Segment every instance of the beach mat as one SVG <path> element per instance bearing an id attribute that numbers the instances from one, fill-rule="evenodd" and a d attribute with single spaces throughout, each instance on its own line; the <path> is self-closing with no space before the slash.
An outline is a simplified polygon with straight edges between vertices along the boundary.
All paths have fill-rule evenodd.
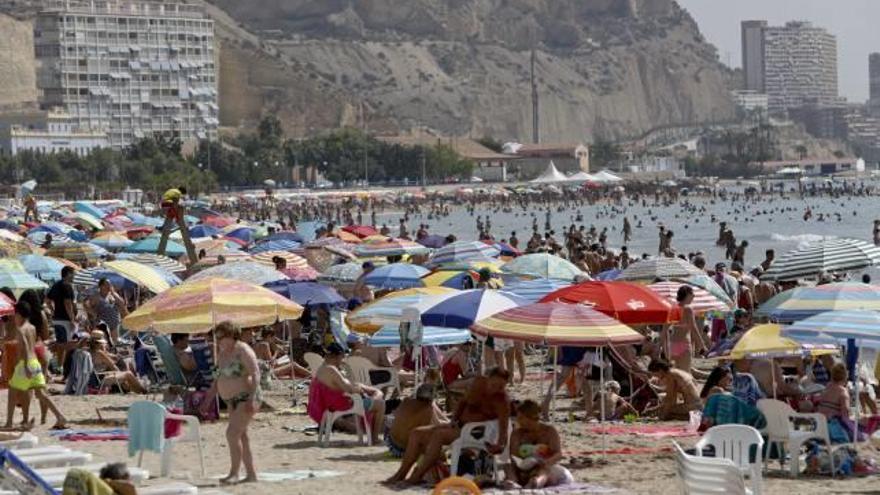
<path id="1" fill-rule="evenodd" d="M 563 495 L 598 494 L 617 493 L 620 491 L 616 488 L 592 483 L 572 483 L 572 484 L 548 488 L 538 489 L 529 489 L 511 490 L 493 489 L 482 491 L 483 495 L 552 495 L 556 494 Z"/>
<path id="2" fill-rule="evenodd" d="M 591 456 L 612 455 L 639 455 L 656 454 L 673 452 L 673 447 L 624 447 L 620 448 L 601 450 L 589 450 L 573 452 L 565 452 L 564 455 L 568 457 Z"/>
<path id="3" fill-rule="evenodd" d="M 113 428 L 111 429 L 68 429 L 55 431 L 51 431 L 50 435 L 59 439 L 57 440 L 74 442 L 79 441 L 128 441 L 128 431 L 124 428 Z"/>
<path id="4" fill-rule="evenodd" d="M 591 426 L 587 428 L 588 433 L 599 435 L 605 434 L 613 436 L 631 435 L 638 436 L 656 438 L 671 438 L 699 436 L 699 433 L 690 431 L 684 426 L 656 425 L 642 425 L 638 424 L 626 425 L 614 424 L 616 425 L 596 426 Z"/>
<path id="5" fill-rule="evenodd" d="M 260 482 L 268 482 L 272 483 L 298 481 L 313 479 L 330 478 L 344 475 L 345 473 L 340 471 L 320 470 L 295 470 L 297 471 L 279 472 L 259 472 L 257 477 Z"/>

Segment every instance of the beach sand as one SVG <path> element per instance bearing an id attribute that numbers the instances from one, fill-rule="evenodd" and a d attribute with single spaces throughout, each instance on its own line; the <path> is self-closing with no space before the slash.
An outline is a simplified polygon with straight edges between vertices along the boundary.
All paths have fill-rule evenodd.
<path id="1" fill-rule="evenodd" d="M 316 437 L 294 431 L 313 424 L 302 407 L 290 408 L 292 393 L 288 382 L 284 382 L 267 393 L 267 400 L 275 410 L 260 412 L 250 429 L 251 443 L 259 472 L 280 473 L 307 470 L 340 472 L 340 476 L 293 481 L 267 482 L 221 487 L 228 493 L 254 495 L 340 493 L 367 495 L 397 493 L 379 484 L 396 470 L 398 463 L 387 456 L 385 447 L 366 447 L 357 445 L 355 436 L 334 432 L 332 445 L 325 449 L 317 446 Z M 600 455 L 588 455 L 593 461 L 593 467 L 570 468 L 577 481 L 617 489 L 614 493 L 653 494 L 680 493 L 676 477 L 673 455 L 669 450 L 651 453 L 607 456 L 604 463 Z M 202 480 L 199 474 L 198 454 L 194 444 L 181 444 L 175 448 L 172 479 L 187 481 L 200 487 L 217 487 L 217 479 L 227 473 L 229 460 L 225 437 L 225 419 L 218 422 L 201 425 L 208 477 Z M 126 407 L 145 396 L 99 395 L 80 397 L 55 395 L 54 399 L 69 417 L 73 428 L 104 428 L 124 425 Z M 765 493 L 817 494 L 864 492 L 876 487 L 876 477 L 832 480 L 827 477 L 802 477 L 794 481 L 777 472 L 779 464 L 773 461 L 771 471 L 765 474 Z M 563 436 L 564 450 L 585 458 L 580 452 L 601 450 L 601 436 L 589 431 L 596 423 L 584 424 L 582 412 L 570 410 L 572 401 L 562 398 L 556 401 L 555 421 Z M 127 444 L 123 441 L 90 441 L 86 442 L 59 442 L 70 448 L 93 453 L 96 461 L 125 461 L 134 467 L 138 459 L 127 457 Z M 608 435 L 607 440 L 608 449 L 633 448 L 661 449 L 671 447 L 671 439 Z M 518 398 L 535 398 L 539 382 L 528 380 L 525 384 L 514 387 L 514 396 Z M 159 472 L 159 455 L 146 453 L 143 466 L 156 476 Z M 42 444 L 59 443 L 49 435 L 48 424 L 35 428 Z M 676 438 L 684 447 L 690 447 L 698 440 L 694 437 Z M 869 447 L 864 447 L 865 455 L 880 459 L 880 453 Z M 431 493 L 425 488 L 416 488 L 402 493 Z M 0 410 L 5 410 L 6 393 L 1 393 Z M 96 407 L 101 408 L 102 422 L 97 421 Z M 155 479 L 147 484 L 161 484 L 168 479 Z M 307 392 L 299 391 L 301 405 Z M 572 414 L 579 420 L 569 421 Z M 592 493 L 586 490 L 571 493 Z"/>

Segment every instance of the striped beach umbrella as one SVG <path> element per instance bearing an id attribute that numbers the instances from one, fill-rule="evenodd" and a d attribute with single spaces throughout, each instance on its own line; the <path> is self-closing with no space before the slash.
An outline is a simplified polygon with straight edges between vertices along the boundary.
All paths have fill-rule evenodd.
<path id="1" fill-rule="evenodd" d="M 135 282 L 139 285 L 156 294 L 163 292 L 173 286 L 181 283 L 179 278 L 152 266 L 139 263 L 129 260 L 115 260 L 106 262 L 102 266 L 116 272 Z"/>
<path id="2" fill-rule="evenodd" d="M 365 242 L 354 248 L 354 255 L 364 258 L 411 255 L 425 255 L 429 253 L 430 249 L 414 242 L 402 239 L 394 239 L 374 242 Z"/>
<path id="3" fill-rule="evenodd" d="M 267 284 L 264 287 L 284 296 L 293 301 L 305 307 L 312 307 L 324 305 L 333 306 L 344 306 L 347 300 L 343 297 L 333 288 L 312 282 L 304 282 L 292 283 L 288 281 L 280 281 Z"/>
<path id="4" fill-rule="evenodd" d="M 309 265 L 304 267 L 288 267 L 279 271 L 288 277 L 292 281 L 297 282 L 316 281 L 320 273 Z"/>
<path id="5" fill-rule="evenodd" d="M 374 227 L 365 225 L 349 225 L 351 226 L 346 226 L 341 229 L 343 231 L 354 235 L 361 239 L 369 237 L 378 234 L 378 231 Z"/>
<path id="6" fill-rule="evenodd" d="M 104 230 L 104 224 L 99 218 L 87 212 L 81 211 L 77 211 L 70 218 L 77 223 L 87 229 L 98 230 Z"/>
<path id="7" fill-rule="evenodd" d="M 244 261 L 242 262 L 232 262 L 219 265 L 206 269 L 190 277 L 186 282 L 217 278 L 239 281 L 261 286 L 268 283 L 283 280 L 288 280 L 287 276 L 271 267 L 251 261 Z"/>
<path id="8" fill-rule="evenodd" d="M 201 280 L 189 282 L 172 288 L 153 298 L 125 318 L 124 327 L 136 331 L 144 331 L 150 328 L 163 333 L 194 333 L 207 332 L 219 323 L 227 320 L 243 327 L 252 327 L 272 324 L 278 321 L 298 319 L 301 315 L 304 308 L 294 302 L 265 288 L 244 282 L 217 278 L 209 278 Z"/>
<path id="9" fill-rule="evenodd" d="M 584 305 L 551 302 L 533 304 L 509 309 L 474 324 L 471 329 L 475 334 L 488 337 L 503 338 L 549 345 L 582 346 L 596 347 L 610 345 L 639 343 L 645 340 L 643 336 L 620 322 L 602 313 Z"/>
<path id="10" fill-rule="evenodd" d="M 508 309 L 529 304 L 527 300 L 511 294 L 489 289 L 476 289 L 440 295 L 426 300 L 414 307 L 419 311 L 423 325 L 438 327 L 446 327 L 466 329 L 476 322 Z"/>
<path id="11" fill-rule="evenodd" d="M 430 287 L 428 288 L 416 288 L 395 292 L 360 307 L 348 314 L 346 322 L 352 330 L 362 333 L 375 333 L 385 325 L 396 325 L 400 323 L 404 309 L 419 304 L 429 297 L 457 291 L 443 287 Z"/>
<path id="12" fill-rule="evenodd" d="M 690 306 L 697 315 L 700 315 L 710 311 L 728 311 L 734 308 L 731 305 L 715 296 L 704 289 L 681 282 L 665 281 L 649 285 L 647 288 L 653 291 L 673 304 L 677 304 L 677 294 L 680 287 L 687 285 L 693 288 L 694 298 Z"/>
<path id="13" fill-rule="evenodd" d="M 109 231 L 97 235 L 93 238 L 92 238 L 90 242 L 110 251 L 116 251 L 124 249 L 134 244 L 134 241 L 130 240 L 126 235 L 118 232 Z"/>
<path id="14" fill-rule="evenodd" d="M 471 333 L 468 329 L 422 326 L 422 345 L 427 346 L 448 346 L 460 344 L 471 340 Z M 398 348 L 401 344 L 401 340 L 399 326 L 391 325 L 383 328 L 369 338 L 369 345 L 373 347 L 392 348 Z"/>
<path id="15" fill-rule="evenodd" d="M 850 310 L 869 310 L 880 311 L 880 286 L 853 282 L 847 282 L 796 288 L 778 294 L 761 305 L 757 311 L 758 315 L 768 317 L 777 321 L 788 322 L 798 321 L 827 311 Z"/>
<path id="16" fill-rule="evenodd" d="M 494 247 L 478 241 L 457 241 L 446 245 L 435 251 L 431 257 L 430 262 L 433 266 L 449 263 L 470 261 L 487 262 L 491 262 L 500 255 L 500 251 Z"/>
<path id="17" fill-rule="evenodd" d="M 9 297 L 4 294 L 0 293 L 0 316 L 7 316 L 13 314 L 15 310 L 15 304 Z"/>
<path id="18" fill-rule="evenodd" d="M 159 236 L 151 236 L 137 241 L 125 249 L 126 252 L 135 253 L 157 253 L 160 241 Z M 165 249 L 165 254 L 172 257 L 180 257 L 187 253 L 184 246 L 172 240 L 168 240 Z"/>
<path id="19" fill-rule="evenodd" d="M 64 268 L 65 264 L 54 258 L 41 255 L 30 254 L 19 256 L 18 259 L 26 272 L 41 280 L 53 282 L 61 279 L 61 270 Z"/>
<path id="20" fill-rule="evenodd" d="M 542 278 L 525 280 L 504 286 L 504 292 L 508 292 L 525 299 L 533 303 L 537 302 L 548 294 L 559 289 L 572 285 L 572 283 L 566 281 Z"/>
<path id="21" fill-rule="evenodd" d="M 362 263 L 350 262 L 331 266 L 318 276 L 318 280 L 322 282 L 333 283 L 354 283 L 360 276 L 363 272 Z"/>
<path id="22" fill-rule="evenodd" d="M 91 288 L 96 286 L 103 277 L 115 287 L 119 289 L 134 289 L 139 285 L 135 281 L 120 273 L 100 265 L 99 267 L 93 267 L 76 271 L 73 280 L 74 285 L 84 288 Z"/>
<path id="23" fill-rule="evenodd" d="M 285 260 L 287 268 L 295 268 L 304 269 L 309 267 L 308 261 L 302 257 L 287 251 L 264 251 L 257 254 L 252 254 L 252 258 L 255 262 L 274 267 L 274 262 L 272 258 L 279 257 Z"/>
<path id="24" fill-rule="evenodd" d="M 47 231 L 36 231 L 27 234 L 27 239 L 35 245 L 42 246 L 46 241 L 49 235 L 52 239 L 52 244 L 62 244 L 74 242 L 71 238 L 64 234 L 60 233 L 54 233 Z"/>
<path id="25" fill-rule="evenodd" d="M 424 267 L 407 263 L 394 263 L 376 268 L 364 277 L 364 283 L 377 288 L 394 290 L 425 286 L 421 278 L 430 272 Z"/>
<path id="26" fill-rule="evenodd" d="M 169 273 L 175 274 L 185 272 L 186 268 L 183 264 L 166 256 L 156 254 L 146 253 L 137 254 L 131 253 L 120 253 L 116 258 L 130 260 L 135 262 L 155 267 Z"/>
<path id="27" fill-rule="evenodd" d="M 301 243 L 290 240 L 275 240 L 273 241 L 268 241 L 259 243 L 252 247 L 249 251 L 252 255 L 272 251 L 291 251 L 300 247 Z"/>
<path id="28" fill-rule="evenodd" d="M 705 272 L 696 267 L 687 261 L 679 258 L 654 258 L 650 259 L 637 261 L 631 264 L 619 274 L 616 280 L 631 281 L 652 282 L 658 279 L 671 279 L 686 278 L 697 275 L 705 275 Z"/>
<path id="29" fill-rule="evenodd" d="M 880 263 L 880 248 L 871 243 L 856 239 L 838 238 L 825 238 L 819 241 L 811 243 L 788 252 L 779 257 L 762 276 L 762 280 L 779 281 L 793 281 L 803 278 L 815 277 L 821 273 L 840 273 L 862 269 Z"/>
<path id="30" fill-rule="evenodd" d="M 880 346 L 880 312 L 867 310 L 845 310 L 824 312 L 797 322 L 783 329 L 782 335 L 801 342 L 836 343 L 842 344 L 851 339 L 856 341 L 857 345 L 875 347 Z"/>
<path id="31" fill-rule="evenodd" d="M 644 286 L 632 283 L 615 282 L 588 281 L 563 288 L 546 295 L 540 302 L 560 302 L 585 305 L 614 318 L 623 323 L 631 325 L 662 324 L 671 323 L 680 319 L 680 310 L 678 306 L 671 303 L 665 298 Z"/>
<path id="32" fill-rule="evenodd" d="M 44 253 L 48 256 L 67 259 L 76 263 L 81 264 L 88 262 L 96 262 L 109 253 L 106 250 L 94 244 L 88 243 L 68 242 L 70 243 L 62 243 L 54 244 Z"/>
<path id="33" fill-rule="evenodd" d="M 723 288 L 711 277 L 707 273 L 702 273 L 684 278 L 674 278 L 671 280 L 678 282 L 682 282 L 702 289 L 708 292 L 718 299 L 731 307 L 735 307 L 735 303 L 730 298 Z"/>
<path id="34" fill-rule="evenodd" d="M 802 344 L 790 338 L 782 336 L 782 326 L 777 324 L 765 324 L 755 326 L 744 333 L 733 347 L 728 351 L 712 357 L 735 360 L 744 359 L 758 359 L 813 356 L 835 353 L 839 351 L 836 346 L 825 344 Z"/>
<path id="35" fill-rule="evenodd" d="M 48 288 L 47 284 L 24 271 L 8 268 L 4 269 L 0 267 L 0 287 L 8 287 L 18 295 L 28 289 L 40 290 L 44 290 Z"/>
<path id="36" fill-rule="evenodd" d="M 518 257 L 502 266 L 504 272 L 519 276 L 553 279 L 572 281 L 577 277 L 586 275 L 580 269 L 569 261 L 554 255 L 547 253 L 533 253 Z"/>

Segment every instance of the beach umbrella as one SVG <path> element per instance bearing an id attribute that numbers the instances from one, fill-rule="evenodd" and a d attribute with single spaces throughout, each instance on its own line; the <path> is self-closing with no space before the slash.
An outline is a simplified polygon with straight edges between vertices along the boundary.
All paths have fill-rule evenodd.
<path id="1" fill-rule="evenodd" d="M 255 229 L 251 227 L 243 226 L 236 224 L 223 229 L 224 234 L 222 235 L 226 238 L 238 240 L 246 245 L 252 243 L 254 240 Z"/>
<path id="2" fill-rule="evenodd" d="M 187 268 L 181 263 L 166 256 L 156 254 L 144 253 L 139 254 L 131 253 L 121 253 L 115 257 L 119 259 L 125 259 L 146 265 L 155 267 L 172 274 L 183 273 Z"/>
<path id="3" fill-rule="evenodd" d="M 374 333 L 384 326 L 389 325 L 396 325 L 400 323 L 403 310 L 420 303 L 429 297 L 456 291 L 443 287 L 427 287 L 425 288 L 415 288 L 391 293 L 381 298 L 357 308 L 346 316 L 346 322 L 352 330 L 362 333 Z"/>
<path id="4" fill-rule="evenodd" d="M 13 232 L 6 229 L 0 228 L 0 241 L 7 242 L 5 241 L 11 242 L 15 242 L 22 243 L 26 241 L 26 238 L 18 234 Z"/>
<path id="5" fill-rule="evenodd" d="M 820 313 L 792 324 L 782 329 L 782 335 L 803 342 L 846 344 L 848 340 L 854 340 L 859 346 L 880 347 L 880 312 L 868 310 L 839 310 Z"/>
<path id="6" fill-rule="evenodd" d="M 492 246 L 499 251 L 501 256 L 508 257 L 516 257 L 522 255 L 522 251 L 509 245 L 509 244 L 503 242 L 499 242 L 492 245 Z"/>
<path id="7" fill-rule="evenodd" d="M 236 224 L 236 220 L 232 218 L 225 216 L 208 216 L 202 219 L 204 224 L 219 228 L 225 228 L 231 225 Z"/>
<path id="8" fill-rule="evenodd" d="M 372 257 L 381 257 L 411 255 L 424 255 L 429 253 L 431 250 L 415 242 L 402 239 L 392 239 L 368 243 L 366 242 L 355 247 L 353 253 L 359 257 L 369 258 Z"/>
<path id="9" fill-rule="evenodd" d="M 378 234 L 378 231 L 374 227 L 365 225 L 349 225 L 351 226 L 346 226 L 341 229 L 342 231 L 347 232 L 356 236 L 361 239 Z"/>
<path id="10" fill-rule="evenodd" d="M 478 241 L 457 241 L 446 245 L 434 252 L 430 259 L 430 265 L 437 265 L 454 262 L 475 261 L 491 262 L 501 253 L 494 247 Z"/>
<path id="11" fill-rule="evenodd" d="M 422 346 L 448 346 L 457 345 L 471 340 L 471 334 L 468 329 L 422 326 Z M 382 328 L 376 333 L 371 336 L 368 341 L 371 347 L 390 348 L 399 348 L 401 345 L 401 339 L 399 326 L 391 325 Z"/>
<path id="12" fill-rule="evenodd" d="M 269 266 L 275 267 L 274 266 L 273 258 L 278 257 L 283 258 L 286 262 L 287 268 L 297 268 L 302 269 L 309 268 L 308 261 L 302 257 L 287 251 L 264 251 L 257 254 L 251 253 L 253 261 Z"/>
<path id="13" fill-rule="evenodd" d="M 4 294 L 0 293 L 0 316 L 5 316 L 12 315 L 15 311 L 15 302 Z"/>
<path id="14" fill-rule="evenodd" d="M 587 305 L 628 325 L 664 324 L 680 320 L 680 310 L 678 306 L 671 303 L 665 298 L 646 287 L 641 285 L 623 282 L 611 282 L 589 281 L 562 288 L 547 295 L 539 301 L 544 303 L 557 301 L 572 304 Z"/>
<path id="15" fill-rule="evenodd" d="M 358 244 L 362 243 L 362 239 L 356 235 L 352 233 L 342 230 L 338 230 L 331 235 L 347 243 Z"/>
<path id="16" fill-rule="evenodd" d="M 813 287 L 801 287 L 782 292 L 767 301 L 758 308 L 757 314 L 779 321 L 787 322 L 798 321 L 827 311 L 846 310 L 875 310 L 880 311 L 880 286 L 853 282 L 846 282 L 821 285 Z"/>
<path id="17" fill-rule="evenodd" d="M 415 306 L 421 315 L 422 324 L 428 326 L 459 328 L 466 329 L 476 322 L 508 309 L 529 304 L 529 301 L 512 294 L 506 294 L 496 290 L 486 289 L 475 289 L 435 296 Z"/>
<path id="18" fill-rule="evenodd" d="M 48 256 L 67 259 L 76 263 L 81 264 L 88 262 L 96 262 L 109 253 L 99 246 L 89 243 L 84 243 L 70 242 L 68 243 L 62 243 L 54 244 L 44 253 Z"/>
<path id="19" fill-rule="evenodd" d="M 5 257 L 14 257 L 28 254 L 32 254 L 36 251 L 32 246 L 27 243 L 0 239 L 0 256 Z"/>
<path id="20" fill-rule="evenodd" d="M 333 288 L 313 282 L 307 282 L 291 283 L 288 281 L 277 281 L 263 286 L 305 307 L 313 307 L 322 305 L 337 306 L 344 306 L 348 301 L 343 297 Z"/>
<path id="21" fill-rule="evenodd" d="M 686 279 L 692 276 L 699 275 L 706 275 L 704 272 L 687 261 L 679 258 L 653 258 L 645 260 L 639 260 L 631 264 L 621 272 L 617 280 L 630 281 L 642 281 L 653 282 L 659 279 L 663 280 L 668 279 Z"/>
<path id="22" fill-rule="evenodd" d="M 65 264 L 54 258 L 46 256 L 33 254 L 19 256 L 18 260 L 22 265 L 25 271 L 40 280 L 53 282 L 61 279 L 60 271 L 64 268 Z"/>
<path id="23" fill-rule="evenodd" d="M 475 334 L 487 337 L 503 338 L 548 345 L 599 347 L 607 345 L 634 344 L 642 342 L 644 337 L 624 324 L 608 316 L 585 305 L 556 302 L 532 304 L 513 308 L 496 314 L 486 319 L 477 322 L 470 328 Z"/>
<path id="24" fill-rule="evenodd" d="M 734 308 L 726 302 L 721 300 L 704 289 L 681 282 L 665 281 L 649 285 L 647 288 L 653 291 L 673 304 L 677 304 L 677 294 L 679 289 L 683 286 L 687 285 L 693 288 L 694 298 L 690 306 L 696 315 L 701 315 L 707 312 L 714 311 L 729 311 Z"/>
<path id="25" fill-rule="evenodd" d="M 305 242 L 303 238 L 299 233 L 291 231 L 281 231 L 269 235 L 260 242 L 268 242 L 282 240 L 286 240 L 301 243 Z"/>
<path id="26" fill-rule="evenodd" d="M 137 241 L 133 244 L 125 249 L 126 252 L 133 253 L 157 253 L 160 241 L 160 237 L 156 236 L 151 236 Z M 184 246 L 172 240 L 168 240 L 166 245 L 165 254 L 171 257 L 180 257 L 187 253 Z"/>
<path id="27" fill-rule="evenodd" d="M 421 239 L 417 239 L 416 242 L 426 247 L 433 249 L 438 249 L 448 244 L 445 237 L 438 235 L 429 235 Z"/>
<path id="28" fill-rule="evenodd" d="M 95 236 L 90 242 L 110 251 L 117 251 L 128 247 L 135 243 L 125 235 L 117 232 L 105 232 Z"/>
<path id="29" fill-rule="evenodd" d="M 132 221 L 134 225 L 141 226 L 146 226 L 156 228 L 162 227 L 164 223 L 164 218 L 146 216 L 142 214 L 133 212 L 129 212 L 127 215 Z"/>
<path id="30" fill-rule="evenodd" d="M 272 324 L 278 321 L 298 319 L 304 309 L 294 302 L 265 288 L 241 281 L 218 278 L 207 278 L 182 284 L 154 297 L 124 319 L 125 328 L 136 331 L 144 331 L 150 328 L 163 333 L 199 333 L 209 331 L 220 322 L 228 320 L 242 327 L 252 327 Z"/>
<path id="31" fill-rule="evenodd" d="M 318 276 L 318 280 L 322 282 L 335 283 L 354 283 L 360 276 L 363 272 L 362 264 L 360 263 L 351 262 L 331 266 Z"/>
<path id="32" fill-rule="evenodd" d="M 554 279 L 573 281 L 577 277 L 586 275 L 579 268 L 567 260 L 548 253 L 534 253 L 521 256 L 505 264 L 502 268 L 504 272 L 520 276 Z"/>
<path id="33" fill-rule="evenodd" d="M 173 285 L 179 285 L 180 279 L 167 273 L 163 274 L 160 269 L 130 260 L 116 260 L 103 263 L 103 267 L 117 272 L 141 286 L 154 293 L 158 294 L 168 289 Z"/>
<path id="34" fill-rule="evenodd" d="M 33 289 L 39 291 L 49 288 L 47 284 L 24 271 L 13 268 L 7 267 L 5 268 L 0 268 L 0 287 L 9 287 L 15 294 L 19 295 L 27 289 Z"/>
<path id="35" fill-rule="evenodd" d="M 267 283 L 283 280 L 288 280 L 287 276 L 271 267 L 251 261 L 242 261 L 240 262 L 229 262 L 221 265 L 217 265 L 202 271 L 190 277 L 186 282 L 203 280 L 211 278 L 219 278 L 246 282 L 252 284 L 261 286 Z"/>
<path id="36" fill-rule="evenodd" d="M 27 272 L 23 265 L 19 260 L 10 258 L 4 258 L 0 260 L 0 269 L 4 269 L 9 270 L 23 272 L 27 273 Z"/>
<path id="37" fill-rule="evenodd" d="M 46 243 L 48 236 L 52 236 L 52 244 L 62 244 L 76 242 L 65 234 L 48 232 L 49 231 L 33 231 L 27 234 L 27 239 L 35 245 L 40 246 Z"/>
<path id="38" fill-rule="evenodd" d="M 190 229 L 190 236 L 194 238 L 209 237 L 220 235 L 221 231 L 219 228 L 209 225 L 203 224 L 199 224 L 194 226 Z"/>
<path id="39" fill-rule="evenodd" d="M 768 359 L 777 358 L 814 356 L 837 353 L 838 349 L 835 345 L 819 344 L 802 344 L 790 338 L 782 336 L 782 326 L 778 324 L 763 324 L 753 327 L 745 332 L 730 350 L 711 357 L 734 360 L 745 359 Z"/>
<path id="40" fill-rule="evenodd" d="M 473 288 L 476 285 L 479 275 L 469 270 L 439 270 L 430 273 L 421 278 L 425 287 L 432 287 L 439 286 L 457 289 Z"/>
<path id="41" fill-rule="evenodd" d="M 91 203 L 82 201 L 79 201 L 74 203 L 73 207 L 75 212 L 80 212 L 85 213 L 97 219 L 101 219 L 108 215 L 107 213 Z"/>
<path id="42" fill-rule="evenodd" d="M 282 270 L 280 272 L 288 277 L 292 281 L 297 282 L 316 281 L 319 275 L 319 272 L 310 266 L 304 267 L 289 267 Z"/>
<path id="43" fill-rule="evenodd" d="M 377 288 L 386 289 L 403 289 L 417 287 L 424 287 L 425 285 L 421 278 L 430 272 L 425 268 L 420 266 L 407 263 L 394 263 L 376 268 L 370 273 L 364 277 L 364 283 Z"/>
<path id="44" fill-rule="evenodd" d="M 78 223 L 84 227 L 89 229 L 98 230 L 104 230 L 104 225 L 100 219 L 88 213 L 79 211 L 73 214 L 71 218 Z"/>
<path id="45" fill-rule="evenodd" d="M 121 290 L 126 289 L 134 290 L 138 285 L 137 283 L 126 276 L 116 271 L 100 266 L 102 267 L 93 267 L 76 271 L 74 275 L 73 284 L 80 287 L 89 288 L 95 287 L 99 282 L 103 278 L 107 279 L 113 286 Z"/>
<path id="46" fill-rule="evenodd" d="M 559 289 L 572 285 L 572 283 L 560 280 L 541 278 L 536 279 L 523 280 L 505 286 L 504 291 L 515 295 L 525 299 L 533 303 L 537 302 L 548 294 Z"/>
<path id="47" fill-rule="evenodd" d="M 288 240 L 277 240 L 273 241 L 267 241 L 259 243 L 252 247 L 249 251 L 252 255 L 272 251 L 279 251 L 284 252 L 293 250 L 298 248 L 302 245 L 296 241 Z"/>
<path id="48" fill-rule="evenodd" d="M 825 238 L 819 241 L 810 243 L 784 254 L 774 261 L 768 270 L 761 276 L 762 280 L 779 281 L 793 281 L 803 278 L 818 276 L 821 272 L 838 273 L 862 269 L 880 263 L 880 248 L 871 243 L 856 239 L 836 238 Z"/>
<path id="49" fill-rule="evenodd" d="M 682 282 L 702 289 L 708 292 L 731 307 L 735 307 L 735 303 L 730 298 L 726 291 L 711 277 L 705 273 L 701 272 L 702 273 L 680 278 L 672 278 L 671 280 L 678 282 Z"/>
<path id="50" fill-rule="evenodd" d="M 601 272 L 595 276 L 595 280 L 606 281 L 612 281 L 617 279 L 622 272 L 622 269 L 612 269 Z"/>
<path id="51" fill-rule="evenodd" d="M 226 265 L 227 264 L 252 261 L 251 257 L 248 253 L 238 250 L 226 250 L 228 251 L 217 252 L 213 255 L 208 255 L 204 258 L 197 261 L 197 263 L 192 267 L 199 269 L 216 266 L 219 266 L 219 257 L 224 256 Z"/>

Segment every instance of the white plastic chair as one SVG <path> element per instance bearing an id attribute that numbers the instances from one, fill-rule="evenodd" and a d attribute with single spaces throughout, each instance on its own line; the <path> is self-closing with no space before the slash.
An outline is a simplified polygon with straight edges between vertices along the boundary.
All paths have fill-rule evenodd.
<path id="1" fill-rule="evenodd" d="M 725 458 L 709 458 L 693 456 L 686 454 L 678 443 L 673 441 L 676 452 L 677 471 L 682 484 L 682 494 L 687 495 L 755 495 L 746 486 L 741 469 L 730 460 Z"/>
<path id="2" fill-rule="evenodd" d="M 308 352 L 304 354 L 303 358 L 307 364 L 308 368 L 312 374 L 312 377 L 314 377 L 317 371 L 323 363 L 323 358 L 319 355 L 315 353 Z"/>
<path id="3" fill-rule="evenodd" d="M 459 463 L 462 451 L 466 449 L 473 449 L 485 452 L 490 444 L 498 444 L 500 431 L 498 420 L 492 420 L 492 421 L 468 423 L 463 426 L 459 437 L 450 446 L 450 471 L 454 477 L 457 475 Z M 509 458 L 509 440 L 505 444 L 505 449 L 503 453 L 496 457 L 496 464 L 502 464 L 508 462 Z M 512 432 L 508 427 L 508 435 Z"/>
<path id="4" fill-rule="evenodd" d="M 169 474 L 172 461 L 174 444 L 188 442 L 196 443 L 199 453 L 199 458 L 202 478 L 206 476 L 203 447 L 201 437 L 199 420 L 196 416 L 181 415 L 170 413 L 160 404 L 149 401 L 140 401 L 132 404 L 129 409 L 127 419 L 129 429 L 139 421 L 147 421 L 149 416 L 162 414 L 162 423 L 168 420 L 179 421 L 183 423 L 181 434 L 171 438 L 164 438 L 162 445 L 160 472 L 161 476 L 166 478 Z M 144 450 L 139 450 L 138 467 L 142 466 Z"/>
<path id="5" fill-rule="evenodd" d="M 835 471 L 833 451 L 846 445 L 832 445 L 830 441 L 826 417 L 819 413 L 797 413 L 786 403 L 772 399 L 762 399 L 757 402 L 757 408 L 764 414 L 767 424 L 766 430 L 769 446 L 776 444 L 783 450 L 779 452 L 780 458 L 780 467 L 783 467 L 786 452 L 791 454 L 790 472 L 793 477 L 797 477 L 799 473 L 799 459 L 801 450 L 805 443 L 811 440 L 817 440 L 824 443 L 829 454 L 832 476 Z M 798 430 L 791 420 L 806 420 L 813 424 L 813 430 Z"/>
<path id="6" fill-rule="evenodd" d="M 353 404 L 349 409 L 335 412 L 327 410 L 323 413 L 322 419 L 319 427 L 318 442 L 323 447 L 329 444 L 333 425 L 337 419 L 347 416 L 352 415 L 356 416 L 355 421 L 356 428 L 360 443 L 364 443 L 364 429 L 366 432 L 366 441 L 365 445 L 369 445 L 369 442 L 372 437 L 372 426 L 368 420 L 361 396 L 357 394 L 347 394 Z"/>
<path id="7" fill-rule="evenodd" d="M 744 474 L 748 474 L 752 492 L 757 495 L 762 494 L 762 452 L 764 441 L 759 431 L 750 426 L 734 424 L 716 426 L 708 429 L 695 446 L 697 457 L 702 457 L 702 450 L 706 447 L 711 445 L 714 449 L 716 458 L 722 458 L 729 459 L 742 470 Z M 754 463 L 750 459 L 750 451 L 754 445 L 756 451 Z"/>
<path id="8" fill-rule="evenodd" d="M 372 362 L 365 358 L 360 356 L 349 356 L 344 361 L 344 365 L 347 366 L 351 373 L 351 379 L 357 383 L 374 387 L 380 390 L 391 388 L 400 393 L 400 384 L 398 372 L 395 368 L 386 368 L 374 366 Z M 389 373 L 390 378 L 385 382 L 374 384 L 371 382 L 370 371 L 384 371 Z"/>

